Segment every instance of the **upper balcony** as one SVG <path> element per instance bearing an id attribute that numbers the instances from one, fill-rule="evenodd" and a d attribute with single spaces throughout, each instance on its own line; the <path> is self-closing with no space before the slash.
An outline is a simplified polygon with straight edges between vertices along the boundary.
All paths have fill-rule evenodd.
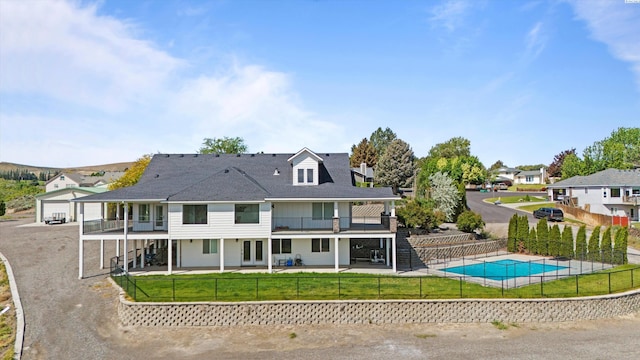
<path id="1" fill-rule="evenodd" d="M 125 221 L 121 219 L 112 220 L 100 219 L 94 220 L 87 220 L 83 222 L 83 235 L 90 235 L 107 234 L 112 235 L 124 235 Z M 129 220 L 127 223 L 128 229 L 128 233 L 133 234 L 168 234 L 167 221 L 163 220 L 137 221 Z"/>
<path id="2" fill-rule="evenodd" d="M 628 204 L 634 205 L 636 206 L 640 204 L 640 194 L 634 194 L 632 195 L 627 195 L 623 196 L 623 203 Z"/>
<path id="3" fill-rule="evenodd" d="M 391 232 L 391 220 L 390 216 L 372 216 L 368 217 L 342 217 L 334 219 L 315 219 L 311 217 L 272 217 L 272 231 L 275 233 L 301 233 L 299 232 L 320 233 L 353 232 L 371 232 L 386 233 Z"/>

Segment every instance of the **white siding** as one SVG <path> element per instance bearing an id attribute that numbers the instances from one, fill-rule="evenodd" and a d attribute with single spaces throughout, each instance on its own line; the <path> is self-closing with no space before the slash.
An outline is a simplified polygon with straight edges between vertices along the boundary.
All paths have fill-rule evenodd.
<path id="1" fill-rule="evenodd" d="M 279 202 L 273 204 L 273 227 L 282 226 L 290 226 L 293 228 L 299 227 L 303 217 L 304 219 L 304 226 L 310 228 L 324 226 L 332 227 L 331 219 L 327 220 L 312 220 L 312 206 L 313 202 L 304 203 L 300 202 Z M 340 218 L 340 224 L 342 228 L 348 228 L 350 221 L 350 202 L 338 202 L 338 214 Z M 316 202 L 324 202 L 320 200 Z"/>
<path id="2" fill-rule="evenodd" d="M 301 155 L 293 159 L 293 185 L 318 185 L 318 176 L 319 164 L 314 158 L 307 154 Z M 304 169 L 304 183 L 298 183 L 298 169 Z M 313 180 L 311 183 L 307 182 L 307 169 L 313 169 Z"/>
<path id="3" fill-rule="evenodd" d="M 312 252 L 312 242 L 311 238 L 307 239 L 292 239 L 292 254 L 274 254 L 274 264 L 277 264 L 277 259 L 294 259 L 298 253 L 301 257 L 302 261 L 305 266 L 331 266 L 335 264 L 335 237 L 329 237 L 329 252 Z M 349 254 L 349 238 L 341 238 L 339 241 L 339 265 L 349 265 L 350 261 Z"/>
<path id="4" fill-rule="evenodd" d="M 231 238 L 267 238 L 271 232 L 271 210 L 270 203 L 259 203 L 260 215 L 259 224 L 235 224 L 234 216 L 235 214 L 235 205 L 226 203 L 224 204 L 208 204 L 207 224 L 182 224 L 182 204 L 169 204 L 169 219 L 170 238 L 176 239 Z"/>
<path id="5" fill-rule="evenodd" d="M 60 175 L 46 184 L 45 188 L 46 192 L 48 192 L 63 189 L 70 187 L 77 187 L 80 185 L 67 176 L 63 175 Z"/>

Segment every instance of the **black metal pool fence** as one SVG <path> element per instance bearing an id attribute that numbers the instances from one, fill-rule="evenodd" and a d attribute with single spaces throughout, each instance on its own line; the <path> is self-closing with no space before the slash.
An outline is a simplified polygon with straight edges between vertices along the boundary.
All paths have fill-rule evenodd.
<path id="1" fill-rule="evenodd" d="M 221 301 L 314 300 L 385 299 L 434 299 L 457 298 L 518 298 L 586 296 L 610 294 L 637 288 L 640 265 L 620 270 L 611 269 L 607 270 L 606 265 L 593 263 L 593 271 L 608 270 L 603 272 L 581 273 L 556 272 L 520 277 L 513 279 L 507 278 L 479 281 L 477 277 L 455 275 L 443 277 L 430 275 L 424 276 L 408 276 L 386 275 L 373 276 L 304 274 L 299 276 L 239 276 L 184 278 L 177 276 L 158 279 L 145 276 L 132 276 L 124 271 L 115 258 L 111 262 L 112 277 L 126 292 L 131 300 L 144 302 L 193 301 Z M 563 260 L 549 260 L 545 263 L 563 266 Z"/>

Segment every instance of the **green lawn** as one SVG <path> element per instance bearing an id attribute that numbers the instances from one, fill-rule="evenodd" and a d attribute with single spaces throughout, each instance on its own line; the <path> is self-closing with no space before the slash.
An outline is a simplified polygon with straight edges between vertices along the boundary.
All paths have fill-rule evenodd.
<path id="1" fill-rule="evenodd" d="M 365 274 L 328 274 L 310 273 L 288 274 L 215 274 L 193 275 L 119 277 L 113 277 L 125 290 L 130 300 L 146 302 L 176 301 L 180 302 L 199 301 L 220 301 L 317 300 L 416 299 L 493 298 L 524 298 L 584 296 L 617 292 L 640 287 L 640 268 L 636 265 L 624 265 L 608 271 L 564 279 L 512 289 L 489 287 L 464 281 L 460 278 L 445 278 L 433 276 L 416 277 L 384 276 Z"/>
<path id="2" fill-rule="evenodd" d="M 547 201 L 549 199 L 545 196 L 529 196 L 527 201 L 527 195 L 521 196 L 514 196 L 496 197 L 484 199 L 485 202 L 493 203 L 499 200 L 503 203 L 507 204 L 516 203 L 539 202 Z"/>
<path id="3" fill-rule="evenodd" d="M 547 185 L 545 184 L 518 184 L 508 187 L 509 192 L 510 191 L 517 191 L 517 189 L 524 189 L 530 191 L 543 191 L 543 189 L 546 189 Z"/>

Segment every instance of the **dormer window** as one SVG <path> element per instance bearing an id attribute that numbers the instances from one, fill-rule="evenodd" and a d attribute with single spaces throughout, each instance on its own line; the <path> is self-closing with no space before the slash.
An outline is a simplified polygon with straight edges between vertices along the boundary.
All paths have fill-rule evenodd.
<path id="1" fill-rule="evenodd" d="M 307 183 L 313 183 L 314 181 L 314 173 L 313 169 L 307 169 Z"/>
<path id="2" fill-rule="evenodd" d="M 319 185 L 319 170 L 322 163 L 323 159 L 305 147 L 287 160 L 291 163 L 292 169 L 293 185 Z"/>
<path id="3" fill-rule="evenodd" d="M 304 183 L 304 169 L 298 169 L 298 183 L 300 184 Z"/>

